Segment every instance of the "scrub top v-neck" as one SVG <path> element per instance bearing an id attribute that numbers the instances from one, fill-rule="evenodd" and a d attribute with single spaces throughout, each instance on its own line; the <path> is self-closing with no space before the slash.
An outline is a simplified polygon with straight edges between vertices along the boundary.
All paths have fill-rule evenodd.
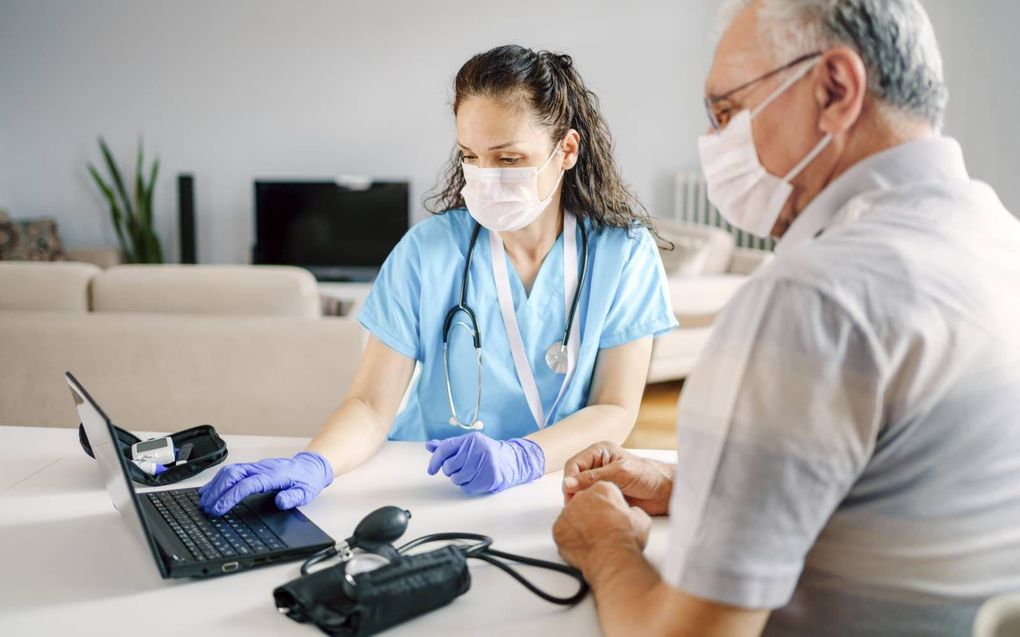
<path id="1" fill-rule="evenodd" d="M 576 320 L 579 324 L 580 348 L 574 370 L 560 401 L 556 404 L 564 376 L 551 370 L 544 360 L 549 345 L 561 338 L 565 325 L 563 241 L 562 234 L 545 257 L 529 295 L 508 259 L 507 268 L 513 305 L 524 348 L 540 394 L 543 412 L 552 424 L 587 405 L 597 350 L 621 345 L 648 336 L 659 336 L 677 326 L 669 300 L 667 283 L 653 238 L 645 228 L 594 230 L 589 223 L 588 275 L 581 291 Z M 457 301 L 464 262 L 475 223 L 466 210 L 458 208 L 415 225 L 396 246 L 384 264 L 358 319 L 385 346 L 420 363 L 420 373 L 403 410 L 397 415 L 388 437 L 393 440 L 423 440 L 461 435 L 463 431 L 448 424 L 450 416 L 443 367 L 442 334 L 446 312 Z M 539 429 L 518 378 L 497 297 L 488 232 L 482 229 L 472 261 L 467 303 L 474 309 L 482 336 L 483 365 L 480 419 L 485 423 L 484 434 L 503 440 L 526 435 Z M 458 414 L 472 413 L 477 390 L 477 373 L 473 348 L 468 330 L 453 329 L 450 338 L 450 377 Z"/>

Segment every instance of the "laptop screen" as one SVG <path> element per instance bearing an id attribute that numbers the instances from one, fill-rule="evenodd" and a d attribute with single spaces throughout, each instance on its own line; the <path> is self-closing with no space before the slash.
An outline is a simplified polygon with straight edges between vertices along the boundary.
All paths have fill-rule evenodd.
<path id="1" fill-rule="evenodd" d="M 161 573 L 165 576 L 165 567 L 152 540 L 151 533 L 134 498 L 134 490 L 125 465 L 126 461 L 115 441 L 111 422 L 89 396 L 84 389 L 69 372 L 65 376 L 81 422 L 88 438 L 89 444 L 98 463 L 107 490 L 115 507 L 134 532 L 145 541 L 152 551 Z"/>

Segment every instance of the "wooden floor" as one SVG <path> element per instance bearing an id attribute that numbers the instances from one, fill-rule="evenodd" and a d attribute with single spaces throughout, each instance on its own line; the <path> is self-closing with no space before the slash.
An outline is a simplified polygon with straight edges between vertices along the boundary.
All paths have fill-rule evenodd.
<path id="1" fill-rule="evenodd" d="M 676 424 L 677 406 L 683 381 L 672 382 L 649 385 L 646 388 L 636 426 L 624 444 L 625 447 L 651 449 L 676 449 Z"/>

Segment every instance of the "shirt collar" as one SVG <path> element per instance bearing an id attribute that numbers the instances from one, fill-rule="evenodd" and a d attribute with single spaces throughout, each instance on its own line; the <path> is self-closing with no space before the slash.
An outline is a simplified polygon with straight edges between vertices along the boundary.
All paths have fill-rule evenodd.
<path id="1" fill-rule="evenodd" d="M 802 211 L 776 246 L 776 254 L 781 255 L 798 245 L 819 235 L 826 229 L 837 213 L 856 197 L 875 190 L 882 190 L 911 183 L 969 179 L 959 142 L 949 137 L 933 137 L 903 144 L 868 157 L 853 166 L 829 185 Z"/>

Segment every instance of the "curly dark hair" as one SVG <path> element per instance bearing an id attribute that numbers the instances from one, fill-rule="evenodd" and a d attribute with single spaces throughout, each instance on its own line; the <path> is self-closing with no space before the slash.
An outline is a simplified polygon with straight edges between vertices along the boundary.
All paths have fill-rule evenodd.
<path id="1" fill-rule="evenodd" d="M 595 227 L 612 227 L 631 228 L 637 225 L 653 228 L 647 212 L 623 181 L 612 155 L 613 145 L 611 134 L 601 113 L 596 95 L 585 86 L 569 55 L 533 50 L 515 45 L 504 45 L 474 56 L 461 67 L 455 79 L 453 109 L 455 115 L 465 99 L 475 96 L 485 96 L 500 99 L 522 99 L 538 123 L 545 127 L 553 140 L 562 139 L 570 129 L 577 130 L 581 139 L 577 163 L 563 178 L 562 200 L 564 207 L 579 216 L 590 220 Z M 426 209 L 435 215 L 466 205 L 460 192 L 465 184 L 461 163 L 462 153 L 455 147 L 440 184 L 431 191 L 425 202 Z"/>

